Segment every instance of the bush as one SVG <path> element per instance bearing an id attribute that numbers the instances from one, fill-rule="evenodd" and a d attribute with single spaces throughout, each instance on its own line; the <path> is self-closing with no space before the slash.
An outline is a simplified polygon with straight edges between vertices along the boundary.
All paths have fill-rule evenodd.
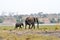
<path id="1" fill-rule="evenodd" d="M 4 22 L 3 21 L 3 19 L 0 19 L 0 23 Z"/>

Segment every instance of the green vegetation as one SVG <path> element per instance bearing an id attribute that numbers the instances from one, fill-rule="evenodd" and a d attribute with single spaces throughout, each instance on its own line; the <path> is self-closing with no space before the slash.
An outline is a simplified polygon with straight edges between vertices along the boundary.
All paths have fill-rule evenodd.
<path id="1" fill-rule="evenodd" d="M 4 20 L 0 18 L 0 23 L 4 22 L 2 21 Z"/>
<path id="2" fill-rule="evenodd" d="M 39 29 L 36 27 L 34 28 L 36 29 L 31 28 L 34 30 L 46 30 L 44 29 L 48 30 L 46 31 L 50 30 L 48 31 L 53 30 L 60 30 L 60 25 L 41 25 L 40 24 Z M 16 27 L 13 26 L 0 26 L 0 30 L 12 30 Z M 20 30 L 26 30 L 23 28 L 21 29 L 17 29 Z M 28 29 L 28 28 L 27 27 L 27 29 Z"/>
<path id="3" fill-rule="evenodd" d="M 13 30 L 14 28 L 14 26 L 0 26 L 0 30 Z"/>

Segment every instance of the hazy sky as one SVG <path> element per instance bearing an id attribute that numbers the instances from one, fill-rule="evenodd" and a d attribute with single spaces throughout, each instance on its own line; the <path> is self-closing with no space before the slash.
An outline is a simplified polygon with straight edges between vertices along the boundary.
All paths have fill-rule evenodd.
<path id="1" fill-rule="evenodd" d="M 20 14 L 27 14 L 30 13 L 28 14 L 33 13 L 43 12 L 46 13 L 59 13 L 60 11 L 60 0 L 0 0 L 0 15 L 2 11 L 6 12 L 18 12 Z M 8 14 L 9 13 L 7 13 L 7 14 Z"/>

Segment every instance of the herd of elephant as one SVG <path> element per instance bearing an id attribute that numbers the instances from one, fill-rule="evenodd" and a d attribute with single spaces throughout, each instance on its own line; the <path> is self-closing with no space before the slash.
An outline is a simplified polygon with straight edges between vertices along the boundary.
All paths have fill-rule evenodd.
<path id="1" fill-rule="evenodd" d="M 39 28 L 39 22 L 37 17 L 27 17 L 25 20 L 25 25 L 22 23 L 16 23 L 15 25 L 15 29 L 19 27 L 20 28 L 22 28 L 22 25 L 26 30 L 27 28 L 27 24 L 29 29 L 30 29 L 34 28 L 35 30 L 35 23 L 37 23 L 37 28 Z"/>

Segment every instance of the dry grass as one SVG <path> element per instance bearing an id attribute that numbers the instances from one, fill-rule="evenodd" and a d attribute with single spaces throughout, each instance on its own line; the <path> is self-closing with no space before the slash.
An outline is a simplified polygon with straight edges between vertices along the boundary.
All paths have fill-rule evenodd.
<path id="1" fill-rule="evenodd" d="M 0 26 L 0 40 L 60 40 L 60 37 L 55 35 L 56 34 L 50 34 L 50 35 L 42 33 L 40 34 L 39 34 L 35 32 L 40 32 L 49 31 L 47 32 L 52 31 L 59 31 L 60 33 L 60 25 L 51 25 L 53 26 L 49 25 L 50 26 L 46 25 L 47 26 L 43 25 L 45 26 L 40 26 L 38 30 L 37 28 L 35 29 L 23 29 L 25 28 L 21 29 L 15 29 L 15 31 L 13 26 L 9 27 L 11 26 Z"/>
<path id="2" fill-rule="evenodd" d="M 55 36 L 51 36 L 53 35 L 49 36 L 42 35 L 40 34 L 41 35 L 35 34 L 28 34 L 24 35 L 23 33 L 23 35 L 19 35 L 19 36 L 13 33 L 4 32 L 0 32 L 0 40 L 60 40 L 60 38 Z"/>

